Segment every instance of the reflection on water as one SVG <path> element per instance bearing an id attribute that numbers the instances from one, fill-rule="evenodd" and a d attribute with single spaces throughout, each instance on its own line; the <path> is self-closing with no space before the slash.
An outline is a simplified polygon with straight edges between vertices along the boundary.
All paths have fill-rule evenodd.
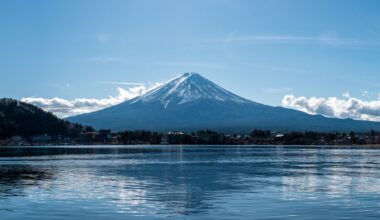
<path id="1" fill-rule="evenodd" d="M 95 219 L 124 219 L 128 217 L 147 219 L 168 217 L 181 219 L 185 218 L 196 219 L 202 218 L 217 219 L 319 219 L 323 218 L 330 219 L 350 218 L 355 219 L 380 219 L 380 150 L 359 148 L 295 147 L 254 147 L 222 146 L 178 147 L 174 146 L 124 147 L 113 148 L 112 147 L 48 147 L 16 149 L 0 148 L 0 211 L 1 219 L 40 219 L 44 218 Z"/>
<path id="2" fill-rule="evenodd" d="M 16 165 L 6 164 L 0 166 L 0 199 L 5 198 L 24 195 L 22 191 L 24 187 L 33 186 L 39 185 L 41 182 L 52 178 L 52 173 L 48 170 L 35 167 L 27 165 Z"/>

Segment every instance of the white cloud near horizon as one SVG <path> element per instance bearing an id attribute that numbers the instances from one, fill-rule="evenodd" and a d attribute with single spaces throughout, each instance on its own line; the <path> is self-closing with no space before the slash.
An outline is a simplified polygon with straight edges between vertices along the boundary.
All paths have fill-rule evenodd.
<path id="1" fill-rule="evenodd" d="M 78 98 L 71 100 L 64 99 L 56 97 L 51 99 L 38 97 L 26 97 L 21 99 L 21 101 L 35 105 L 45 110 L 53 113 L 59 117 L 63 118 L 75 115 L 87 113 L 103 109 L 123 102 L 144 94 L 148 91 L 155 88 L 161 84 L 156 82 L 152 87 L 148 87 L 141 85 L 133 87 L 126 89 L 121 88 L 117 88 L 118 92 L 118 96 L 110 96 L 107 98 L 98 99 L 92 98 Z"/>
<path id="2" fill-rule="evenodd" d="M 351 97 L 349 93 L 346 91 L 343 95 L 343 98 L 332 97 L 324 98 L 313 97 L 309 98 L 303 97 L 305 96 L 296 97 L 293 95 L 285 95 L 282 100 L 282 106 L 302 111 L 311 114 L 318 114 L 323 115 L 327 117 L 344 118 L 350 118 L 358 120 L 376 121 L 380 121 L 380 94 L 377 100 L 364 100 L 357 98 Z"/>

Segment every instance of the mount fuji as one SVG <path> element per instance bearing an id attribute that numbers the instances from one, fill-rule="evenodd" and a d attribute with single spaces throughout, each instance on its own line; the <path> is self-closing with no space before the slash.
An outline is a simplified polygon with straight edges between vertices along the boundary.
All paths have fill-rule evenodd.
<path id="1" fill-rule="evenodd" d="M 249 132 L 255 129 L 265 129 L 281 131 L 300 131 L 304 130 L 323 131 L 367 131 L 371 129 L 380 130 L 380 123 L 347 119 L 328 118 L 320 115 L 311 115 L 295 110 L 279 107 L 274 107 L 254 102 L 234 94 L 226 90 L 196 73 L 185 73 L 142 95 L 117 105 L 98 111 L 68 118 L 69 121 L 93 126 L 98 129 L 108 128 L 114 131 L 142 129 L 156 131 L 171 131 L 175 130 L 186 131 L 194 131 L 202 129 L 209 129 L 227 132 Z"/>

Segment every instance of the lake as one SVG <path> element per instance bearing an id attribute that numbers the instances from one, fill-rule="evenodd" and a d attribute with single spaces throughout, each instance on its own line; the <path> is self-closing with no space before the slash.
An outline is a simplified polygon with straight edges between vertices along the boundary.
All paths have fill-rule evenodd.
<path id="1" fill-rule="evenodd" d="M 163 218 L 178 219 L 380 219 L 380 149 L 359 147 L 273 146 L 75 146 L 71 147 L 0 147 L 0 219 L 159 219 Z"/>

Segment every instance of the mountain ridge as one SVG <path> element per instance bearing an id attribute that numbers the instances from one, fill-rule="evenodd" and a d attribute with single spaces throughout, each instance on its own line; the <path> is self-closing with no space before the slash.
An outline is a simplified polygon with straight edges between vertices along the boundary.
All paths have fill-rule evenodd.
<path id="1" fill-rule="evenodd" d="M 229 132 L 249 132 L 254 129 L 265 129 L 283 131 L 311 130 L 316 131 L 357 131 L 380 130 L 380 123 L 374 122 L 329 118 L 319 115 L 310 115 L 306 113 L 291 109 L 269 106 L 246 99 L 226 90 L 197 73 L 185 73 L 155 88 L 140 96 L 114 106 L 98 111 L 68 118 L 69 121 L 90 125 L 96 128 L 109 128 L 116 131 L 127 130 L 146 129 L 156 131 L 169 131 L 173 130 L 190 131 L 206 129 Z"/>

